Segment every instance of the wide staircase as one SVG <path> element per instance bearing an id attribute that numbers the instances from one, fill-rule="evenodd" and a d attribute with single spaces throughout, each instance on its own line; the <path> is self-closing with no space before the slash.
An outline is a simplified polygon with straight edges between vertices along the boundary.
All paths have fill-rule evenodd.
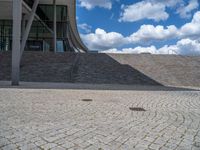
<path id="1" fill-rule="evenodd" d="M 21 81 L 42 82 L 70 82 L 71 80 L 71 70 L 75 58 L 75 54 L 73 53 L 60 53 L 56 54 L 52 53 L 32 52 L 25 52 L 23 55 L 20 67 L 21 71 L 20 72 L 20 79 Z M 10 80 L 11 78 L 11 53 L 2 53 L 4 54 L 0 54 L 0 80 Z"/>
<path id="2" fill-rule="evenodd" d="M 200 57 L 196 56 L 196 57 L 169 55 L 159 55 L 141 54 L 137 55 L 129 54 L 107 54 L 85 53 L 78 54 L 72 53 L 59 53 L 55 54 L 53 53 L 31 52 L 25 52 L 22 59 L 21 66 L 21 73 L 20 77 L 21 81 L 44 82 L 63 82 L 86 83 L 109 84 L 120 84 L 143 85 L 155 85 L 188 86 L 195 86 L 200 87 Z M 0 80 L 10 80 L 11 68 L 11 53 L 0 53 Z"/>

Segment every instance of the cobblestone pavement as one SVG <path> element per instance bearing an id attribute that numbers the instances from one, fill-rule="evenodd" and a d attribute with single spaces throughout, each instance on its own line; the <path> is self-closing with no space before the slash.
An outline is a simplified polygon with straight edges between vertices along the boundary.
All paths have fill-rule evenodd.
<path id="1" fill-rule="evenodd" d="M 42 149 L 63 150 L 61 149 L 78 150 L 142 150 L 148 149 L 151 150 L 200 150 L 200 92 L 196 91 L 159 91 L 103 90 L 91 90 L 49 89 L 28 89 L 6 88 L 0 88 L 0 149 L 5 150 L 22 149 L 26 150 L 33 149 Z M 142 107 L 147 111 L 131 111 L 128 107 Z M 94 101 L 81 101 L 88 98 Z"/>

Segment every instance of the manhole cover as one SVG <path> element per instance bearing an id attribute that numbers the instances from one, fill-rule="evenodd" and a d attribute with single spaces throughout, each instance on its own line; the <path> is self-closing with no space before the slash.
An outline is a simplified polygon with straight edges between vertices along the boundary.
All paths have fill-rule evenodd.
<path id="1" fill-rule="evenodd" d="M 82 101 L 86 102 L 90 102 L 94 100 L 90 99 L 82 99 Z"/>
<path id="2" fill-rule="evenodd" d="M 200 142 L 195 142 L 193 145 L 198 148 L 200 148 Z"/>
<path id="3" fill-rule="evenodd" d="M 128 108 L 132 111 L 147 111 L 143 108 L 139 107 L 130 107 Z"/>

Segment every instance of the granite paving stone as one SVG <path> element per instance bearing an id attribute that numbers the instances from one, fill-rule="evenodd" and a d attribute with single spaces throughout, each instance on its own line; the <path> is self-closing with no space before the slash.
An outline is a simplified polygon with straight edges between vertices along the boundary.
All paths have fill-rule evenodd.
<path id="1" fill-rule="evenodd" d="M 197 90 L 158 90 L 154 90 L 134 90 L 106 90 L 84 89 L 70 89 L 14 88 L 5 88 L 0 88 L 0 150 L 9 150 L 18 149 L 16 150 L 29 149 L 56 150 L 143 150 L 147 149 L 152 150 L 200 150 L 200 92 Z M 131 111 L 128 107 L 141 107 L 147 111 Z M 94 100 L 90 102 L 85 102 L 81 99 L 89 99 Z"/>

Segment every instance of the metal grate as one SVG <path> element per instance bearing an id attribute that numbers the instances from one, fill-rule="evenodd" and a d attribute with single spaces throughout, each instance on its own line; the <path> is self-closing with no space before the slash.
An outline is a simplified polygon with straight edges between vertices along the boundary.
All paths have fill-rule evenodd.
<path id="1" fill-rule="evenodd" d="M 132 111 L 147 111 L 143 108 L 139 107 L 130 107 L 128 108 Z"/>
<path id="2" fill-rule="evenodd" d="M 86 102 L 90 102 L 94 100 L 90 99 L 82 99 L 82 101 Z"/>

